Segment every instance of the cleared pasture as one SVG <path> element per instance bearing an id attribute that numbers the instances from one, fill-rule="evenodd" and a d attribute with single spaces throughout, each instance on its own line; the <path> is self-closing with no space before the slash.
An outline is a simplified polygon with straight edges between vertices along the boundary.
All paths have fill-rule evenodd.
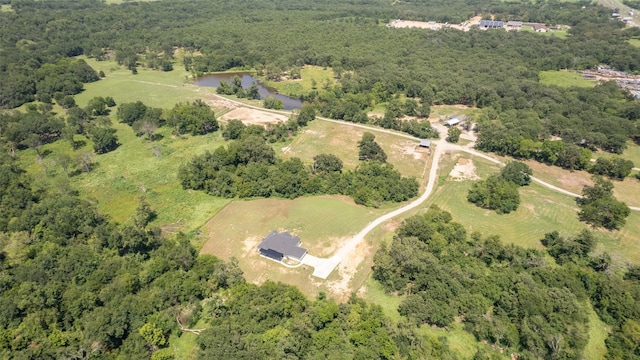
<path id="1" fill-rule="evenodd" d="M 151 142 L 141 137 L 136 137 L 131 127 L 114 121 L 113 126 L 116 130 L 120 145 L 115 151 L 93 157 L 97 165 L 88 173 L 78 172 L 67 179 L 62 170 L 56 163 L 57 156 L 64 153 L 76 159 L 83 151 L 92 151 L 92 142 L 80 135 L 76 135 L 76 141 L 84 141 L 86 146 L 73 152 L 69 143 L 61 140 L 44 146 L 43 151 L 47 154 L 42 161 L 36 161 L 37 157 L 35 151 L 31 149 L 20 152 L 20 162 L 41 181 L 55 181 L 78 189 L 82 197 L 96 201 L 99 210 L 119 222 L 127 222 L 138 205 L 140 196 L 144 196 L 158 216 L 152 225 L 162 226 L 170 232 L 179 231 L 192 232 L 231 200 L 212 197 L 202 192 L 183 190 L 177 179 L 177 172 L 180 165 L 207 150 L 213 150 L 225 142 L 218 133 L 195 137 L 187 136 L 178 138 L 171 135 L 170 129 L 162 129 L 158 132 L 163 138 L 157 141 Z"/>
<path id="2" fill-rule="evenodd" d="M 312 163 L 314 156 L 323 153 L 330 153 L 339 157 L 343 161 L 345 169 L 353 169 L 359 164 L 357 143 L 365 131 L 371 132 L 376 136 L 376 140 L 384 150 L 388 157 L 387 161 L 392 164 L 404 176 L 413 176 L 421 180 L 425 170 L 425 161 L 430 160 L 429 150 L 417 148 L 418 142 L 393 135 L 340 124 L 317 120 L 312 122 L 291 143 L 281 148 L 282 156 L 286 158 L 297 157 L 306 163 Z"/>
<path id="3" fill-rule="evenodd" d="M 579 73 L 574 72 L 562 71 L 558 71 L 553 70 L 549 71 L 543 71 L 539 72 L 539 82 L 546 85 L 553 85 L 561 87 L 583 87 L 587 88 L 596 86 L 597 82 L 584 79 Z"/>
<path id="4" fill-rule="evenodd" d="M 342 299 L 351 292 L 347 289 L 331 289 L 332 283 L 337 283 L 340 279 L 336 272 L 332 273 L 326 282 L 311 276 L 312 269 L 306 266 L 290 269 L 278 263 L 260 256 L 256 248 L 262 239 L 272 230 L 287 231 L 301 238 L 301 247 L 308 248 L 309 254 L 320 257 L 330 256 L 350 236 L 354 235 L 372 220 L 389 211 L 389 208 L 373 209 L 357 205 L 349 198 L 341 196 L 321 196 L 319 197 L 305 197 L 292 200 L 273 199 L 240 200 L 232 202 L 214 216 L 201 230 L 201 235 L 205 241 L 200 253 L 211 254 L 223 259 L 237 258 L 248 282 L 261 283 L 267 280 L 279 281 L 296 286 L 308 296 L 313 297 L 320 291 L 324 291 Z"/>

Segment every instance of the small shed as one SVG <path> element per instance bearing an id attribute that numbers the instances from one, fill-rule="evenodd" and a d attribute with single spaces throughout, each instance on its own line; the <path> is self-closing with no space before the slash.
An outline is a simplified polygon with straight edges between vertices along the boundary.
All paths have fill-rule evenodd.
<path id="1" fill-rule="evenodd" d="M 300 247 L 301 242 L 299 237 L 291 235 L 290 233 L 286 232 L 279 233 L 275 230 L 268 234 L 257 247 L 261 255 L 281 262 L 284 259 L 291 259 L 301 261 L 307 253 L 307 249 Z"/>
<path id="2" fill-rule="evenodd" d="M 457 125 L 462 121 L 459 118 L 455 117 L 447 121 L 446 120 L 445 126 L 449 127 Z"/>
<path id="3" fill-rule="evenodd" d="M 422 139 L 419 144 L 419 147 L 427 148 L 431 148 L 430 147 L 432 143 L 432 140 Z"/>

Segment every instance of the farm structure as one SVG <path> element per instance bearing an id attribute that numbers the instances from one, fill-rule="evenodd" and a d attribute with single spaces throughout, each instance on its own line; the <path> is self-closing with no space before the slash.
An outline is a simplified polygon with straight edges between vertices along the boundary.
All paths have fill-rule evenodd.
<path id="1" fill-rule="evenodd" d="M 419 147 L 426 148 L 430 148 L 432 143 L 432 140 L 422 139 L 419 144 Z"/>
<path id="2" fill-rule="evenodd" d="M 454 126 L 455 126 L 461 123 L 461 121 L 459 118 L 455 117 L 450 119 L 445 122 L 445 126 L 449 127 Z"/>
<path id="3" fill-rule="evenodd" d="M 286 232 L 279 233 L 274 230 L 262 240 L 262 242 L 257 247 L 260 253 L 260 255 L 278 261 L 289 259 L 300 261 L 304 258 L 307 253 L 307 249 L 300 247 L 301 242 L 299 237 L 291 235 L 290 233 Z"/>
<path id="4" fill-rule="evenodd" d="M 481 29 L 496 29 L 503 28 L 504 26 L 504 22 L 500 21 L 485 20 L 481 20 L 478 25 Z"/>

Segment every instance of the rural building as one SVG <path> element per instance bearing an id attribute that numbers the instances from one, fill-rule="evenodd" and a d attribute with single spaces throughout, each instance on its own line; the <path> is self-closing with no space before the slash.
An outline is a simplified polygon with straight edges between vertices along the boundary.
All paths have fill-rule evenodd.
<path id="1" fill-rule="evenodd" d="M 274 230 L 266 237 L 262 241 L 258 246 L 258 249 L 261 255 L 281 262 L 284 259 L 291 259 L 301 261 L 307 253 L 307 249 L 300 247 L 301 242 L 299 237 L 291 235 L 287 232 L 278 233 L 278 232 Z"/>
<path id="2" fill-rule="evenodd" d="M 501 21 L 483 20 L 481 20 L 479 24 L 479 27 L 483 29 L 492 29 L 503 28 L 505 24 Z"/>
<path id="3" fill-rule="evenodd" d="M 431 140 L 423 139 L 422 139 L 419 144 L 419 147 L 428 148 L 430 148 L 432 142 Z"/>
<path id="4" fill-rule="evenodd" d="M 622 21 L 626 22 L 631 21 L 634 19 L 631 17 L 624 17 L 623 16 Z"/>
<path id="5" fill-rule="evenodd" d="M 620 16 L 620 14 L 618 13 L 612 13 L 612 17 L 615 18 L 621 17 Z"/>
<path id="6" fill-rule="evenodd" d="M 518 30 L 522 27 L 523 23 L 522 21 L 508 21 L 506 26 L 507 26 L 508 29 L 517 30 Z"/>
<path id="7" fill-rule="evenodd" d="M 457 125 L 462 121 L 459 118 L 455 117 L 447 121 L 446 120 L 445 126 L 449 127 Z"/>
<path id="8" fill-rule="evenodd" d="M 535 32 L 545 32 L 547 31 L 547 27 L 543 24 L 537 23 L 532 24 L 532 28 L 533 27 Z"/>

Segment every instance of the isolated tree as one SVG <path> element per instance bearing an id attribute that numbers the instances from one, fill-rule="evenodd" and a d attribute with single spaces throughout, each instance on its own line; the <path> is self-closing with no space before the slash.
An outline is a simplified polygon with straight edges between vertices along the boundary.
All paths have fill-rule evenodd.
<path id="1" fill-rule="evenodd" d="M 39 157 L 41 158 L 42 156 L 42 148 L 43 144 L 42 140 L 39 135 L 32 133 L 26 138 L 25 142 L 29 147 L 34 149 Z"/>
<path id="2" fill-rule="evenodd" d="M 624 226 L 626 219 L 630 213 L 630 209 L 626 204 L 615 199 L 613 195 L 613 184 L 599 176 L 593 176 L 594 186 L 585 186 L 582 193 L 583 197 L 578 199 L 577 202 L 581 209 L 578 215 L 580 220 L 588 223 L 595 227 L 602 227 L 612 230 L 619 229 Z"/>
<path id="3" fill-rule="evenodd" d="M 139 130 L 142 133 L 147 136 L 147 138 L 151 141 L 155 140 L 154 139 L 155 132 L 156 132 L 158 127 L 157 126 L 153 121 L 149 120 L 143 120 Z"/>
<path id="4" fill-rule="evenodd" d="M 316 173 L 341 172 L 343 165 L 342 161 L 336 156 L 332 154 L 319 154 L 314 157 L 313 167 L 313 171 Z"/>
<path id="5" fill-rule="evenodd" d="M 515 183 L 506 180 L 495 174 L 483 180 L 474 183 L 468 193 L 467 197 L 468 201 L 473 203 L 480 207 L 495 210 L 499 214 L 507 214 L 516 210 L 520 202 L 518 187 Z"/>
<path id="6" fill-rule="evenodd" d="M 74 126 L 65 126 L 67 127 L 63 128 L 61 134 L 63 139 L 69 142 L 73 150 L 76 150 L 78 145 L 77 144 L 74 138 L 76 133 L 77 133 L 77 128 Z"/>
<path id="7" fill-rule="evenodd" d="M 369 132 L 365 132 L 362 137 L 362 139 L 358 142 L 359 154 L 359 159 L 366 161 L 373 161 L 386 162 L 387 156 L 385 152 L 375 140 L 375 136 Z"/>
<path id="8" fill-rule="evenodd" d="M 146 200 L 144 196 L 139 197 L 139 204 L 135 211 L 133 217 L 133 221 L 135 226 L 140 229 L 144 229 L 156 216 L 156 214 Z"/>
<path id="9" fill-rule="evenodd" d="M 246 94 L 245 94 L 248 99 L 259 100 L 261 96 L 260 97 L 259 89 L 256 83 L 252 83 L 250 87 L 246 90 Z"/>
<path id="10" fill-rule="evenodd" d="M 274 95 L 269 95 L 264 99 L 263 104 L 264 108 L 268 109 L 272 109 L 279 110 L 284 109 L 284 106 L 281 100 L 277 99 Z"/>
<path id="11" fill-rule="evenodd" d="M 191 103 L 182 103 L 176 104 L 169 114 L 167 121 L 167 125 L 174 127 L 176 134 L 182 134 L 189 133 L 193 135 L 201 135 L 216 131 L 219 126 L 214 113 L 210 106 L 200 100 L 197 100 Z"/>
<path id="12" fill-rule="evenodd" d="M 65 153 L 61 153 L 56 157 L 56 161 L 60 166 L 68 179 L 69 175 L 69 171 L 71 166 L 72 166 L 73 162 L 72 158 L 67 154 Z"/>
<path id="13" fill-rule="evenodd" d="M 531 179 L 532 171 L 530 167 L 524 163 L 516 161 L 508 161 L 505 166 L 500 170 L 500 176 L 504 179 L 512 182 L 520 186 L 525 186 L 530 184 Z"/>
<path id="14" fill-rule="evenodd" d="M 115 134 L 116 130 L 114 129 L 97 127 L 91 130 L 90 137 L 94 144 L 94 150 L 97 154 L 101 154 L 109 152 L 115 150 L 118 146 L 118 140 Z"/>
<path id="15" fill-rule="evenodd" d="M 92 165 L 93 167 L 94 156 L 93 152 L 87 151 L 80 153 L 79 160 L 79 162 L 81 167 L 83 171 L 87 173 L 91 171 Z"/>
<path id="16" fill-rule="evenodd" d="M 120 122 L 125 123 L 131 126 L 135 122 L 140 119 L 144 116 L 147 110 L 147 106 L 140 101 L 137 101 L 133 103 L 126 103 L 120 104 L 116 112 L 116 116 Z"/>
<path id="17" fill-rule="evenodd" d="M 454 126 L 452 126 L 448 129 L 446 141 L 452 143 L 457 143 L 459 140 L 460 136 L 462 132 L 460 129 Z"/>
<path id="18" fill-rule="evenodd" d="M 235 119 L 230 119 L 227 124 L 223 126 L 222 131 L 222 135 L 225 140 L 232 140 L 239 139 L 243 132 L 246 127 L 242 121 Z"/>
<path id="19" fill-rule="evenodd" d="M 315 106 L 309 103 L 304 103 L 306 104 L 303 104 L 298 115 L 297 119 L 297 123 L 301 126 L 306 126 L 308 123 L 316 118 L 316 111 Z"/>

